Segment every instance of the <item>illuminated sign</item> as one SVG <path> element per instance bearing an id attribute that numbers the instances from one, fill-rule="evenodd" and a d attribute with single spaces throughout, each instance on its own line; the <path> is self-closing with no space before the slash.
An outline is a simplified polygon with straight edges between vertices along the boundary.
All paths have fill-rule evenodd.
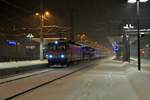
<path id="1" fill-rule="evenodd" d="M 118 52 L 120 50 L 120 46 L 119 43 L 115 42 L 113 47 L 113 51 Z"/>
<path id="2" fill-rule="evenodd" d="M 16 46 L 17 44 L 17 42 L 13 41 L 7 41 L 7 45 L 10 46 Z"/>

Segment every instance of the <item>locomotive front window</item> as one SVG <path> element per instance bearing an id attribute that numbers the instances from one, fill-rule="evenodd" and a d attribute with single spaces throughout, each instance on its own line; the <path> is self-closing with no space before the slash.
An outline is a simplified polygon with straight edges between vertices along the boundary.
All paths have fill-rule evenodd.
<path id="1" fill-rule="evenodd" d="M 57 44 L 51 43 L 48 44 L 48 49 L 51 50 L 65 50 L 66 49 L 66 45 L 64 43 L 60 43 L 56 45 Z"/>

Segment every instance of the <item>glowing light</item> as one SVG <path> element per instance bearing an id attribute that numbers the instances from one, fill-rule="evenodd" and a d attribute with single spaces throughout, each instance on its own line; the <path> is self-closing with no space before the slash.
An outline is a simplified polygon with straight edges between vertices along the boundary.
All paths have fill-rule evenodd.
<path id="1" fill-rule="evenodd" d="M 128 0 L 128 3 L 136 3 L 138 1 L 134 0 Z"/>
<path id="2" fill-rule="evenodd" d="M 60 57 L 63 58 L 66 56 L 63 54 L 61 54 Z"/>
<path id="3" fill-rule="evenodd" d="M 47 10 L 45 13 L 46 16 L 49 16 L 50 14 Z"/>
<path id="4" fill-rule="evenodd" d="M 52 57 L 53 59 L 53 55 L 49 55 L 50 60 Z"/>
<path id="5" fill-rule="evenodd" d="M 128 3 L 136 3 L 138 1 L 136 0 L 128 0 Z M 148 0 L 138 0 L 141 2 L 146 2 L 150 0 Z"/>
<path id="6" fill-rule="evenodd" d="M 53 42 L 56 44 L 58 44 L 58 41 Z"/>
<path id="7" fill-rule="evenodd" d="M 36 16 L 39 16 L 39 13 L 35 13 Z"/>
<path id="8" fill-rule="evenodd" d="M 149 0 L 140 0 L 140 2 L 147 2 Z"/>
<path id="9" fill-rule="evenodd" d="M 46 54 L 46 58 L 48 58 L 48 54 Z"/>

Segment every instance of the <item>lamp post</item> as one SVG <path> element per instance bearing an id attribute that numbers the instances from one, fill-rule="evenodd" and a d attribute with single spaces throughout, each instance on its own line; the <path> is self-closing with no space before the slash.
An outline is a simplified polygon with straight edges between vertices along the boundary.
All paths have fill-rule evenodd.
<path id="1" fill-rule="evenodd" d="M 30 46 L 29 47 L 31 51 L 31 61 L 33 57 L 32 48 L 32 38 L 34 38 L 34 34 L 33 36 L 30 32 L 26 37 L 29 38 Z"/>
<path id="2" fill-rule="evenodd" d="M 125 30 L 129 30 L 134 28 L 135 27 L 130 24 L 126 24 L 126 26 L 123 26 L 124 31 L 122 36 L 121 36 L 123 39 L 124 49 L 123 56 L 123 60 L 126 61 L 130 62 L 130 45 L 129 40 L 130 42 L 129 37 L 129 36 L 130 35 L 126 34 Z"/>
<path id="3" fill-rule="evenodd" d="M 47 11 L 43 13 L 43 12 L 42 10 L 40 15 L 40 13 L 35 13 L 36 16 L 40 16 L 40 60 L 43 60 L 43 43 L 44 39 L 43 34 L 44 20 L 45 17 L 50 15 L 51 14 Z"/>
<path id="4" fill-rule="evenodd" d="M 140 50 L 140 1 L 141 3 L 144 2 L 142 3 L 149 1 L 147 0 L 128 0 L 128 3 L 136 3 L 137 9 L 137 42 L 138 46 L 137 44 L 138 48 L 137 46 L 138 50 L 138 69 L 140 72 L 141 68 L 141 63 Z"/>

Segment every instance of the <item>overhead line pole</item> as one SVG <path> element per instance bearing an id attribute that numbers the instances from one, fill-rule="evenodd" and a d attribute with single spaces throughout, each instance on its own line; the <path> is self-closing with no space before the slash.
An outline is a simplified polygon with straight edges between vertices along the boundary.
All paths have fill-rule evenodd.
<path id="1" fill-rule="evenodd" d="M 138 52 L 138 69 L 140 72 L 141 68 L 141 63 L 140 50 L 140 24 L 139 20 L 140 16 L 140 12 L 139 5 L 140 7 L 140 2 L 141 1 L 137 0 L 137 38 L 138 42 L 137 40 L 138 44 L 137 42 Z"/>
<path id="2" fill-rule="evenodd" d="M 43 60 L 43 40 L 44 42 L 43 38 L 44 40 L 43 35 L 43 28 L 44 24 L 44 20 L 43 16 L 44 18 L 43 11 L 43 0 L 41 0 L 40 3 L 40 14 L 41 12 L 40 21 L 40 60 Z"/>

